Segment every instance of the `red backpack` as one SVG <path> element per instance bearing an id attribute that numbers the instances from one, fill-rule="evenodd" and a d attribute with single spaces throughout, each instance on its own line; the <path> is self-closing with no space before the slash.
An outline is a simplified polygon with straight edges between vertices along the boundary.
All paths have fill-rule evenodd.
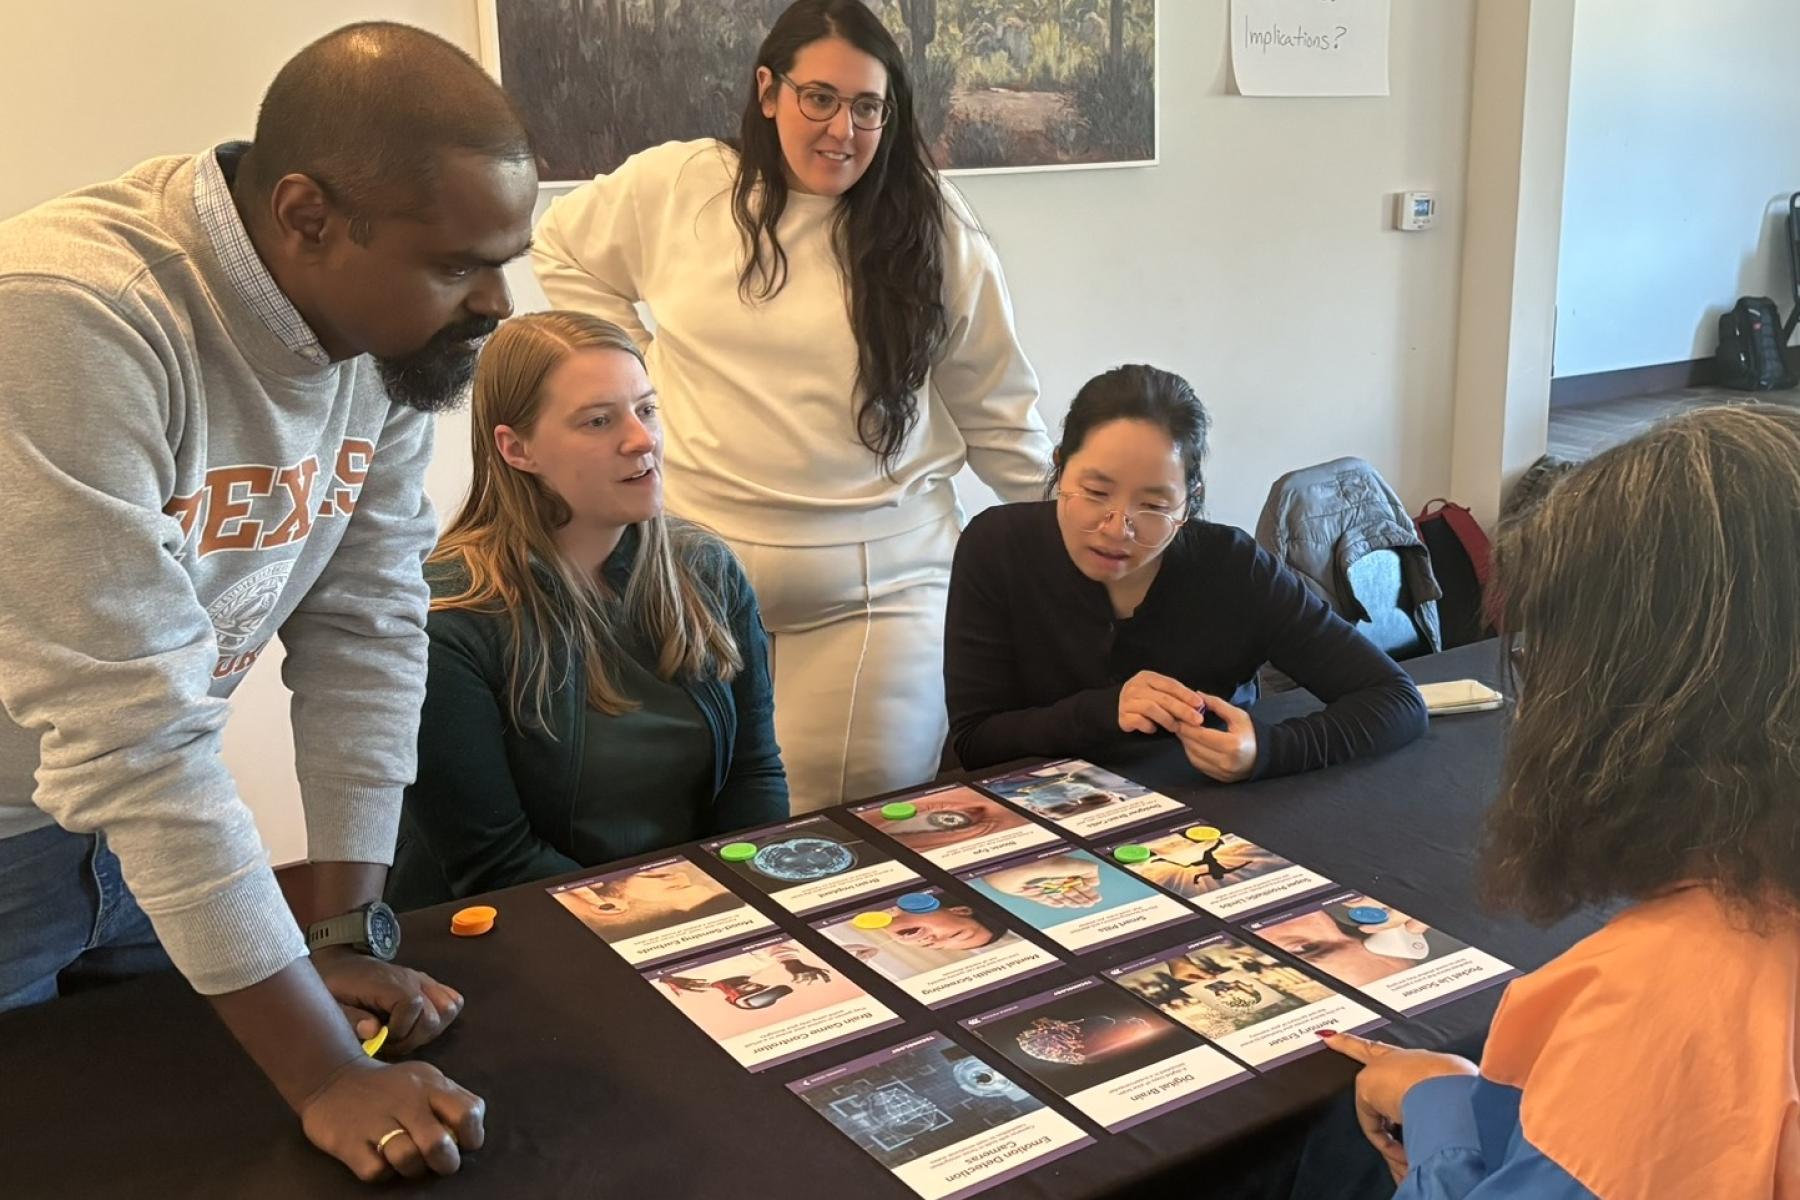
<path id="1" fill-rule="evenodd" d="M 1415 518 L 1418 533 L 1430 556 L 1432 570 L 1443 593 L 1438 606 L 1444 650 L 1493 637 L 1495 633 L 1483 604 L 1491 569 L 1491 547 L 1488 537 L 1467 508 L 1440 498 L 1428 502 Z"/>

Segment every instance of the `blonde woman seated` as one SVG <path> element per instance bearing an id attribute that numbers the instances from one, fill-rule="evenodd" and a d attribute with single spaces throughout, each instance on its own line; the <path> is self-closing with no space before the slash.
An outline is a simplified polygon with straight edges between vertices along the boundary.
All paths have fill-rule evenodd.
<path id="1" fill-rule="evenodd" d="M 432 595 L 429 673 L 421 726 L 417 781 L 407 792 L 388 897 L 397 907 L 416 907 L 552 876 L 787 815 L 787 785 L 774 733 L 767 645 L 756 600 L 735 558 L 711 533 L 662 514 L 662 439 L 657 402 L 635 344 L 621 328 L 581 313 L 546 312 L 514 318 L 493 335 L 478 364 L 473 397 L 473 476 L 469 497 L 425 564 Z"/>

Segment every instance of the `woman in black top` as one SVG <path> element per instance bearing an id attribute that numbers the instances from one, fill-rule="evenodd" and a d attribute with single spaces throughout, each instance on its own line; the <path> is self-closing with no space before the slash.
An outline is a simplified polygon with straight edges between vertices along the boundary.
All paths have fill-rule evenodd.
<path id="1" fill-rule="evenodd" d="M 981 767 L 1026 756 L 1103 756 L 1146 735 L 1177 737 L 1194 769 L 1222 783 L 1302 771 L 1397 748 L 1424 732 L 1426 708 L 1408 676 L 1245 532 L 1200 520 L 1208 414 L 1181 377 L 1147 366 L 1126 366 L 1085 384 L 1072 405 L 1055 458 L 1051 500 L 990 508 L 971 521 L 955 554 L 946 629 L 945 679 L 953 748 L 962 766 Z M 1255 701 L 1257 671 L 1269 661 L 1325 702 L 1324 710 L 1269 726 L 1239 707 Z"/>

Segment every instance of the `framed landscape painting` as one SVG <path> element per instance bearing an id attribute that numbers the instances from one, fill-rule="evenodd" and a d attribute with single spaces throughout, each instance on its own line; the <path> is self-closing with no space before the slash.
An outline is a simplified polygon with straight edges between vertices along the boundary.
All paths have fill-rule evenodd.
<path id="1" fill-rule="evenodd" d="M 939 166 L 953 173 L 1152 165 L 1157 161 L 1157 0 L 863 0 L 893 33 L 910 67 L 922 129 Z M 521 106 L 539 150 L 545 184 L 577 182 L 612 170 L 634 152 L 666 141 L 734 136 L 751 93 L 755 51 L 789 0 L 480 0 L 483 60 Z"/>

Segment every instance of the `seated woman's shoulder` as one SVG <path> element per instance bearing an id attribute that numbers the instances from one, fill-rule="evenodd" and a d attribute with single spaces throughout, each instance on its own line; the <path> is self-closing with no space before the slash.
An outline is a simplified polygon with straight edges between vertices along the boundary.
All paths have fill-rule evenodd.
<path id="1" fill-rule="evenodd" d="M 748 587 L 747 577 L 740 561 L 725 541 L 705 526 L 671 516 L 665 519 L 671 547 L 677 559 L 692 576 L 717 593 L 728 594 L 741 587 Z"/>
<path id="2" fill-rule="evenodd" d="M 455 596 L 467 590 L 471 581 L 471 574 L 465 561 L 460 558 L 432 559 L 424 564 L 424 577 L 434 602 Z"/>

